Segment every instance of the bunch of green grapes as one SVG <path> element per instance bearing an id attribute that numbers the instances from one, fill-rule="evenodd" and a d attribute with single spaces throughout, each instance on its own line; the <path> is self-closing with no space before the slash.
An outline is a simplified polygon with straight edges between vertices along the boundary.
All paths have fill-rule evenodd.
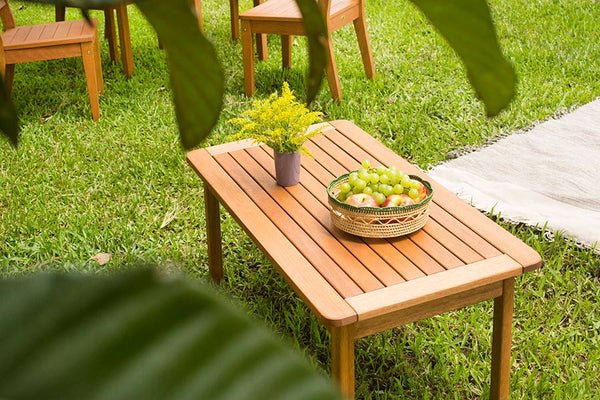
<path id="1" fill-rule="evenodd" d="M 361 168 L 351 173 L 348 178 L 348 182 L 340 185 L 340 193 L 337 198 L 341 201 L 345 201 L 348 196 L 359 193 L 365 193 L 374 197 L 380 205 L 385 201 L 387 197 L 393 194 L 406 194 L 416 200 L 419 196 L 419 189 L 422 184 L 418 181 L 410 178 L 409 175 L 397 169 L 395 166 L 389 167 L 380 166 L 372 168 L 369 160 L 363 160 L 361 164 Z"/>

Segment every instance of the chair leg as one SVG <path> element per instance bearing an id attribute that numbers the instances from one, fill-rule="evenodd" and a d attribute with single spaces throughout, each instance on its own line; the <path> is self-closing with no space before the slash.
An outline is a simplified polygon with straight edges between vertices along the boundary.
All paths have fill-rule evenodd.
<path id="1" fill-rule="evenodd" d="M 231 30 L 232 40 L 237 40 L 239 37 L 239 4 L 238 0 L 229 0 L 230 10 Z"/>
<path id="2" fill-rule="evenodd" d="M 257 45 L 256 43 L 258 58 L 261 62 L 262 61 L 266 60 L 268 57 L 268 51 L 267 47 L 266 34 L 256 34 L 256 39 Z M 263 0 L 253 0 L 254 7 L 255 6 L 257 6 L 263 3 Z"/>
<path id="3" fill-rule="evenodd" d="M 201 32 L 203 33 L 203 21 L 201 5 L 201 0 L 191 0 L 192 5 L 195 11 L 200 31 Z"/>
<path id="4" fill-rule="evenodd" d="M 99 42 L 98 34 L 96 31 L 93 47 L 95 63 L 96 78 L 98 90 L 99 94 L 104 94 L 104 88 L 102 70 L 102 66 L 101 62 Z"/>
<path id="5" fill-rule="evenodd" d="M 66 7 L 64 6 L 55 5 L 55 21 L 64 21 L 65 19 L 66 11 Z"/>
<path id="6" fill-rule="evenodd" d="M 243 58 L 244 78 L 245 92 L 246 96 L 250 97 L 253 95 L 255 87 L 254 76 L 254 54 L 253 49 L 254 45 L 250 22 L 244 19 L 241 24 L 242 36 L 242 50 Z"/>
<path id="7" fill-rule="evenodd" d="M 92 114 L 94 121 L 97 121 L 100 115 L 99 108 L 97 73 L 95 63 L 96 58 L 94 54 L 92 42 L 81 43 L 82 58 L 85 75 L 87 84 Z"/>
<path id="8" fill-rule="evenodd" d="M 110 57 L 111 61 L 117 64 L 119 63 L 118 58 L 118 54 L 117 39 L 113 8 L 112 7 L 108 7 L 104 9 L 105 23 L 105 36 L 108 40 L 109 49 Z"/>
<path id="9" fill-rule="evenodd" d="M 120 48 L 124 74 L 128 78 L 132 76 L 134 69 L 130 33 L 127 10 L 127 4 L 121 4 L 116 6 L 117 17 L 117 21 L 119 32 Z"/>
<path id="10" fill-rule="evenodd" d="M 290 69 L 292 65 L 292 59 L 291 52 L 293 39 L 293 35 L 281 35 L 282 57 L 282 66 L 285 70 L 285 68 Z"/>
<path id="11" fill-rule="evenodd" d="M 10 95 L 12 90 L 14 78 L 15 64 L 6 64 L 5 67 L 4 77 L 5 87 L 8 95 Z"/>
<path id="12" fill-rule="evenodd" d="M 355 385 L 354 368 L 354 328 L 352 324 L 348 326 L 330 328 L 331 338 L 331 363 L 332 375 L 340 387 L 344 400 L 354 400 Z"/>
<path id="13" fill-rule="evenodd" d="M 333 99 L 339 102 L 341 98 L 341 89 L 337 69 L 332 41 L 331 35 L 330 33 L 328 39 L 326 42 L 326 49 L 327 59 L 326 72 L 329 86 L 331 93 Z"/>
<path id="14" fill-rule="evenodd" d="M 365 71 L 366 75 L 368 79 L 373 79 L 375 76 L 375 71 L 369 39 L 367 30 L 366 21 L 364 13 L 353 21 L 354 26 Z"/>

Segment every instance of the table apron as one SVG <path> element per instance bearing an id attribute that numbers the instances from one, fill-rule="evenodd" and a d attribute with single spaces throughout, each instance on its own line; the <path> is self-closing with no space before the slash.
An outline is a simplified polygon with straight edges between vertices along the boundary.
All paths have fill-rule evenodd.
<path id="1" fill-rule="evenodd" d="M 355 338 L 365 337 L 386 330 L 447 312 L 456 310 L 466 306 L 475 304 L 498 297 L 502 296 L 503 290 L 503 282 L 500 281 L 463 292 L 458 293 L 441 299 L 431 301 L 383 315 L 367 319 L 357 321 L 355 325 Z"/>

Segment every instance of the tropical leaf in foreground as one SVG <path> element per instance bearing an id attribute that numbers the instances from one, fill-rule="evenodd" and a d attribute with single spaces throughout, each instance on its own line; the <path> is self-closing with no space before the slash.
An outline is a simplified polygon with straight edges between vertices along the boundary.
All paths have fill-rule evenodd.
<path id="1" fill-rule="evenodd" d="M 468 77 L 478 97 L 483 101 L 488 116 L 495 116 L 508 105 L 514 96 L 516 83 L 516 75 L 512 66 L 504 57 L 499 46 L 489 8 L 486 0 L 410 0 L 419 7 L 458 55 L 466 67 Z"/>
<path id="2" fill-rule="evenodd" d="M 320 400 L 341 398 L 333 384 L 312 369 L 303 358 L 284 345 L 267 330 L 257 326 L 244 314 L 222 299 L 210 287 L 193 285 L 186 281 L 161 278 L 153 270 L 143 269 L 112 276 L 84 275 L 37 275 L 24 278 L 0 281 L 0 399 L 87 399 L 172 399 L 176 400 L 195 399 L 290 399 Z"/>

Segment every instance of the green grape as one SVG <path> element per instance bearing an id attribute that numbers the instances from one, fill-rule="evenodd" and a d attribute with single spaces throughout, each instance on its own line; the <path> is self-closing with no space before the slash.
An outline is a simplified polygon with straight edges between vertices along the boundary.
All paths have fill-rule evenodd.
<path id="1" fill-rule="evenodd" d="M 411 180 L 411 184 L 410 187 L 418 190 L 421 184 L 419 181 L 415 180 Z"/>
<path id="2" fill-rule="evenodd" d="M 370 179 L 369 179 L 372 184 L 376 184 L 379 183 L 379 174 L 378 174 L 374 172 L 370 174 Z"/>
<path id="3" fill-rule="evenodd" d="M 368 170 L 369 169 L 361 168 L 358 172 L 358 177 L 363 180 L 365 181 L 369 181 L 370 179 L 370 174 Z"/>
<path id="4" fill-rule="evenodd" d="M 404 190 L 404 188 L 401 184 L 397 184 L 393 186 L 393 193 L 396 194 L 402 194 Z"/>
<path id="5" fill-rule="evenodd" d="M 365 159 L 366 160 L 363 160 L 361 164 L 363 168 L 368 169 L 369 169 L 371 165 L 370 161 Z"/>
<path id="6" fill-rule="evenodd" d="M 353 172 L 349 175 L 348 180 L 348 181 L 351 186 L 355 186 L 355 182 L 359 179 L 358 174 L 357 172 Z"/>
<path id="7" fill-rule="evenodd" d="M 413 198 L 411 199 L 416 199 L 419 195 L 419 193 L 417 189 L 413 188 L 411 188 L 408 193 L 409 197 Z"/>
<path id="8" fill-rule="evenodd" d="M 345 193 L 343 194 L 350 192 L 352 190 L 352 186 L 348 183 L 347 182 L 340 185 L 340 189 L 341 193 Z"/>
<path id="9" fill-rule="evenodd" d="M 356 186 L 355 185 L 352 189 L 352 193 L 355 194 L 357 194 L 362 193 L 362 189 Z"/>
<path id="10" fill-rule="evenodd" d="M 358 178 L 353 185 L 355 189 L 359 189 L 362 193 L 362 190 L 366 187 L 367 183 L 362 179 Z"/>
<path id="11" fill-rule="evenodd" d="M 383 174 L 379 176 L 379 181 L 384 184 L 388 184 L 390 182 L 390 178 L 388 174 Z"/>
<path id="12" fill-rule="evenodd" d="M 389 184 L 393 186 L 400 182 L 400 177 L 397 170 L 391 170 L 388 175 L 390 179 Z"/>
<path id="13" fill-rule="evenodd" d="M 342 202 L 344 202 L 346 200 L 347 196 L 347 194 L 345 193 L 339 193 L 337 197 L 338 200 Z"/>
<path id="14" fill-rule="evenodd" d="M 374 192 L 378 191 L 378 184 L 369 184 L 368 187 L 372 190 L 370 191 Z"/>
<path id="15" fill-rule="evenodd" d="M 376 170 L 377 174 L 381 175 L 386 173 L 387 172 L 387 168 L 383 166 L 379 166 L 375 168 L 377 169 Z"/>
<path id="16" fill-rule="evenodd" d="M 366 186 L 363 190 L 362 192 L 366 194 L 368 194 L 372 195 L 374 191 L 372 189 L 370 186 Z"/>
<path id="17" fill-rule="evenodd" d="M 401 183 L 401 185 L 406 188 L 410 188 L 411 186 L 411 179 L 406 175 L 402 178 Z"/>
<path id="18" fill-rule="evenodd" d="M 379 204 L 380 205 L 384 203 L 386 199 L 386 197 L 383 193 L 379 192 L 374 192 L 372 196 L 376 199 Z"/>
<path id="19" fill-rule="evenodd" d="M 383 193 L 386 197 L 392 194 L 393 193 L 393 189 L 392 186 L 388 185 L 384 185 L 384 187 L 383 188 L 379 188 L 381 189 L 381 193 Z"/>

